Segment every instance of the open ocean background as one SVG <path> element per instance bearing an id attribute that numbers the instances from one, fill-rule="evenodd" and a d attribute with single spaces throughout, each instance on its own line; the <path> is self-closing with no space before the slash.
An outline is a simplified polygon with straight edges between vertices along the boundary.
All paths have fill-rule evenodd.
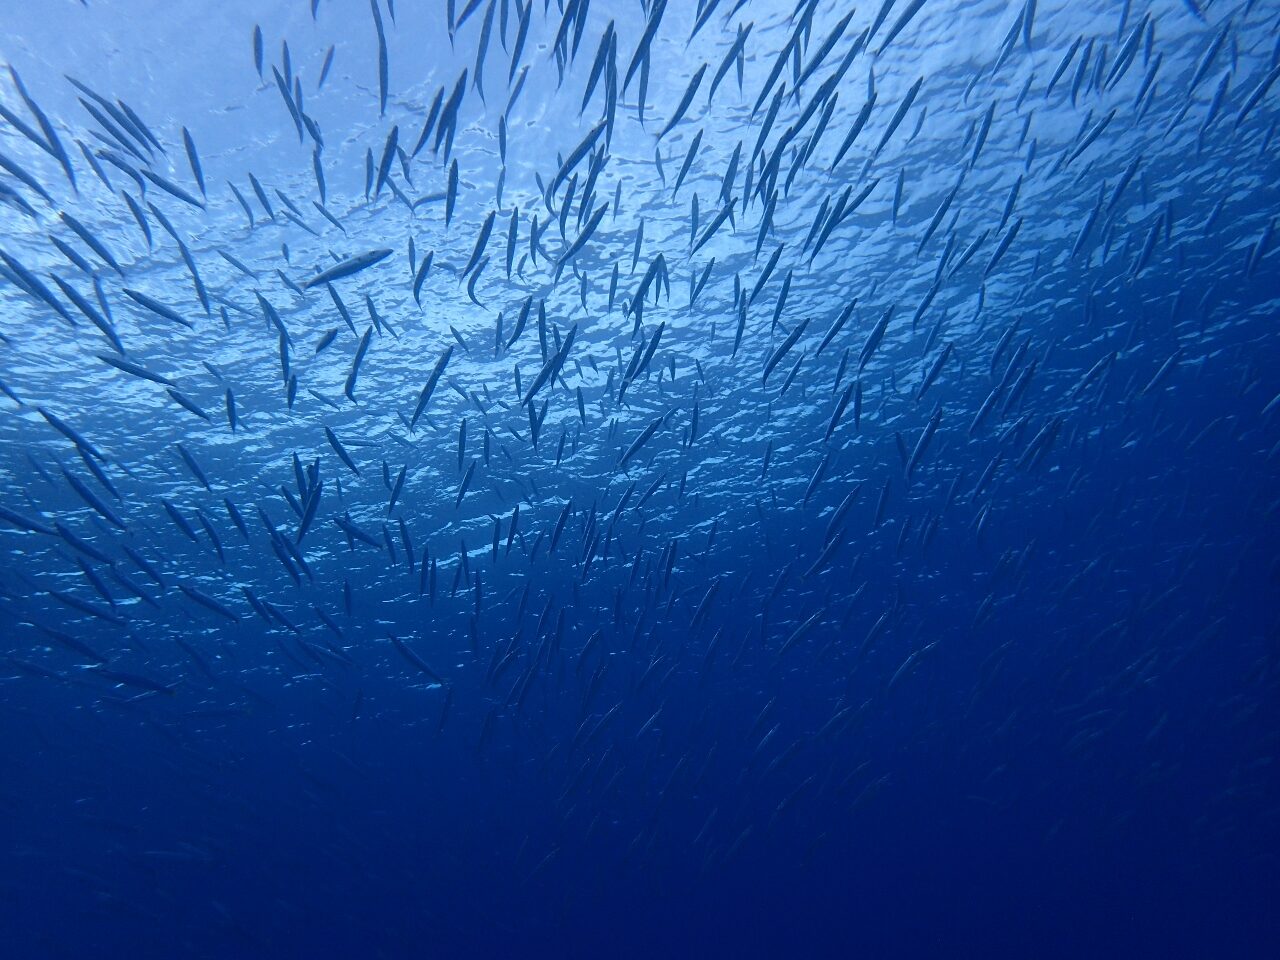
<path id="1" fill-rule="evenodd" d="M 0 958 L 697 957 L 1265 958 L 1280 955 L 1280 162 L 1280 6 L 1271 0 L 892 1 L 688 0 L 227 0 L 0 0 L 0 512 Z"/>

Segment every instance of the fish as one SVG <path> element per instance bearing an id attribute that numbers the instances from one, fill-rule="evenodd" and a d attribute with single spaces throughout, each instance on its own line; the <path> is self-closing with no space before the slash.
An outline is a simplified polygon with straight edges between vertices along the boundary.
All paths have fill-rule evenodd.
<path id="1" fill-rule="evenodd" d="M 925 79 L 921 75 L 911 86 L 900 102 L 872 153 L 873 158 L 877 156 L 892 137 L 910 109 L 919 93 Z"/>
<path id="2" fill-rule="evenodd" d="M 654 435 L 659 428 L 665 423 L 666 416 L 653 419 L 621 454 L 618 460 L 618 467 L 624 467 Z"/>
<path id="3" fill-rule="evenodd" d="M 426 409 L 432 395 L 452 356 L 453 347 L 448 345 L 438 359 L 423 389 L 420 394 L 413 414 L 409 422 L 409 430 L 413 429 Z"/>
<path id="4" fill-rule="evenodd" d="M 207 193 L 203 171 L 194 140 L 188 129 L 184 127 L 182 128 L 184 145 L 192 172 L 202 195 L 207 201 Z"/>
<path id="5" fill-rule="evenodd" d="M 860 374 L 865 368 L 867 363 L 874 354 L 882 341 L 895 308 L 891 305 L 882 315 L 870 332 L 859 355 L 857 368 Z"/>
<path id="6" fill-rule="evenodd" d="M 399 653 L 410 663 L 425 675 L 434 683 L 444 686 L 445 682 L 435 671 L 402 640 L 392 634 L 387 635 Z"/>
<path id="7" fill-rule="evenodd" d="M 300 282 L 299 286 L 304 290 L 323 284 L 327 285 L 333 281 L 354 275 L 380 262 L 390 256 L 394 251 L 388 248 L 379 248 L 348 257 Z"/>
<path id="8" fill-rule="evenodd" d="M 765 363 L 762 375 L 762 385 L 767 384 L 768 376 L 791 348 L 803 334 L 809 321 L 808 317 L 800 323 L 796 325 Z"/>
<path id="9" fill-rule="evenodd" d="M 131 299 L 156 315 L 190 329 L 194 328 L 194 324 L 187 320 L 172 308 L 162 303 L 144 292 L 125 287 L 121 291 Z"/>
<path id="10" fill-rule="evenodd" d="M 385 32 L 380 10 L 377 0 L 371 0 L 371 6 L 376 32 L 378 48 L 378 78 L 379 100 L 379 116 L 385 116 L 388 96 L 389 70 L 388 50 Z"/>
<path id="11" fill-rule="evenodd" d="M 333 431 L 327 425 L 323 428 L 326 437 L 329 443 L 342 462 L 354 474 L 359 478 L 360 472 L 358 468 L 342 443 Z"/>
<path id="12" fill-rule="evenodd" d="M 373 327 L 369 326 L 363 335 L 358 345 L 344 389 L 344 394 L 355 403 L 354 389 L 361 364 L 368 350 Z"/>
<path id="13" fill-rule="evenodd" d="M 882 41 L 876 55 L 878 57 L 882 56 L 891 43 L 912 20 L 924 5 L 925 0 L 912 0 L 899 16 Z M 1024 37 L 1029 37 L 1030 25 L 1030 19 L 1024 15 L 1023 22 Z M 1034 6 L 1029 6 L 1028 10 L 1033 10 Z"/>

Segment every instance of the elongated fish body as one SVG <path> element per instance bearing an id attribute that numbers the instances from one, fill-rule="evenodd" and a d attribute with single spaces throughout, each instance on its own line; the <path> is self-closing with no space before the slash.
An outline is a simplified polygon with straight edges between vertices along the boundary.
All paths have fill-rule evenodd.
<path id="1" fill-rule="evenodd" d="M 388 248 L 379 248 L 347 258 L 301 282 L 300 286 L 304 289 L 309 289 L 314 286 L 324 284 L 356 274 L 376 264 L 391 255 L 394 251 Z"/>

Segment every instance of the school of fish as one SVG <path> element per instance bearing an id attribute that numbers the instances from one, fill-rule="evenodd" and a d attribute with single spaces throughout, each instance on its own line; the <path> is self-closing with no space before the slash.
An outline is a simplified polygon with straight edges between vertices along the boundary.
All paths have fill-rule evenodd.
<path id="1" fill-rule="evenodd" d="M 1046 797 L 1087 782 L 1111 799 L 1153 785 L 1217 815 L 1197 839 L 1233 865 L 1244 835 L 1280 838 L 1274 759 L 1280 743 L 1280 333 L 1280 139 L 1280 6 L 1261 0 L 1160 0 L 1112 3 L 772 0 L 292 0 L 227 30 L 238 38 L 213 62 L 217 86 L 151 109 L 140 62 L 97 75 L 74 58 L 4 40 L 0 108 L 0 717 L 11 733 L 1 794 L 9 862 L 48 876 L 107 954 L 174 956 L 140 931 L 183 917 L 183 956 L 274 956 L 316 904 L 353 901 L 351 923 L 331 929 L 335 955 L 401 956 L 404 941 L 430 935 L 445 956 L 488 955 L 476 927 L 493 943 L 554 943 L 565 925 L 627 923 L 625 896 L 679 899 L 737 874 L 833 883 L 887 808 L 921 805 L 931 768 L 986 810 L 1035 810 L 1035 844 L 1080 828 Z M 234 887 L 198 896 L 213 866 L 258 847 L 275 917 L 256 917 Z M 322 875 L 341 866 L 415 900 L 362 899 Z M 72 935 L 45 928 L 22 956 L 71 956 Z M 181 811 L 186 825 L 125 801 L 123 784 L 153 784 L 155 810 Z M 60 9 L 61 30 L 87 32 L 101 0 Z M 1136 818 L 1078 801 L 1119 837 Z M 0 879 L 14 915 L 38 887 Z"/>

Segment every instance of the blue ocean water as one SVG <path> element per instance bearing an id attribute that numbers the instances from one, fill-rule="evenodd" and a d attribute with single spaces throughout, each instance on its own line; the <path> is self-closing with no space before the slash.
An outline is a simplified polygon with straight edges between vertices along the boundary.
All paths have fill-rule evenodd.
<path id="1" fill-rule="evenodd" d="M 1272 957 L 1280 947 L 1280 595 L 1278 303 L 1280 7 L 1264 0 L 1098 2 L 667 0 L 279 0 L 0 2 L 0 578 L 0 957 Z"/>

